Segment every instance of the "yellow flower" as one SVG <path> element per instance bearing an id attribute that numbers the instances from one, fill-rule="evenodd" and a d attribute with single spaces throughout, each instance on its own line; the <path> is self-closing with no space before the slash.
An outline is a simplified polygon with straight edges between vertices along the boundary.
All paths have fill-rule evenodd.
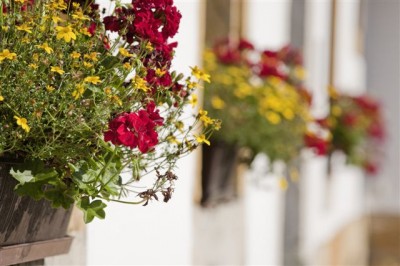
<path id="1" fill-rule="evenodd" d="M 155 70 L 155 74 L 159 77 L 162 77 L 166 72 L 167 71 L 158 68 Z"/>
<path id="2" fill-rule="evenodd" d="M 5 100 L 4 99 L 4 98 L 1 94 L 0 96 L 0 102 Z"/>
<path id="3" fill-rule="evenodd" d="M 33 69 L 37 69 L 38 67 L 36 64 L 32 63 L 28 65 L 29 67 Z"/>
<path id="4" fill-rule="evenodd" d="M 86 15 L 85 16 L 81 10 L 74 12 L 74 14 L 72 14 L 72 16 L 74 19 L 83 20 L 89 20 L 89 16 L 88 18 Z"/>
<path id="5" fill-rule="evenodd" d="M 329 96 L 333 99 L 337 99 L 339 97 L 339 93 L 338 92 L 335 88 L 336 87 L 330 86 L 329 85 L 328 90 Z"/>
<path id="6" fill-rule="evenodd" d="M 282 177 L 280 178 L 279 178 L 278 182 L 279 188 L 283 190 L 284 191 L 286 191 L 288 187 L 288 183 L 286 179 L 287 178 Z"/>
<path id="7" fill-rule="evenodd" d="M 198 101 L 198 99 L 197 95 L 193 94 L 191 96 L 191 100 L 190 98 L 189 102 L 192 106 L 193 108 L 197 105 Z"/>
<path id="8" fill-rule="evenodd" d="M 210 145 L 210 141 L 206 139 L 205 135 L 204 134 L 200 134 L 202 135 L 196 136 L 196 141 L 199 143 L 204 143 L 208 145 L 208 146 Z"/>
<path id="9" fill-rule="evenodd" d="M 15 116 L 14 117 L 16 120 L 17 125 L 22 126 L 20 127 L 28 133 L 30 130 L 30 128 L 28 124 L 27 123 L 27 119 L 21 117 Z"/>
<path id="10" fill-rule="evenodd" d="M 13 53 L 8 50 L 9 49 L 5 49 L 1 52 L 0 53 L 0 62 L 1 62 L 6 59 L 13 60 L 15 60 L 17 56 L 16 53 Z"/>
<path id="11" fill-rule="evenodd" d="M 245 83 L 240 83 L 236 89 L 234 91 L 234 95 L 240 99 L 242 99 L 246 97 L 247 96 L 251 95 L 252 91 L 252 87 L 249 84 Z"/>
<path id="12" fill-rule="evenodd" d="M 125 48 L 121 47 L 119 48 L 119 52 L 122 56 L 127 57 L 133 57 L 133 54 L 130 54 Z"/>
<path id="13" fill-rule="evenodd" d="M 31 27 L 24 23 L 24 24 L 21 25 L 16 27 L 18 29 L 16 30 L 23 31 L 24 31 L 28 33 L 32 33 L 32 27 Z"/>
<path id="14" fill-rule="evenodd" d="M 81 33 L 89 37 L 93 36 L 92 35 L 88 30 L 87 28 L 82 28 L 80 29 L 80 33 Z"/>
<path id="15" fill-rule="evenodd" d="M 90 63 L 85 61 L 86 62 L 83 62 L 84 67 L 89 68 L 93 67 L 93 64 Z"/>
<path id="16" fill-rule="evenodd" d="M 146 47 L 145 47 L 148 52 L 152 52 L 154 49 L 151 43 L 149 42 L 147 42 Z"/>
<path id="17" fill-rule="evenodd" d="M 9 30 L 9 26 L 3 26 L 1 27 L 3 31 L 7 32 Z"/>
<path id="18" fill-rule="evenodd" d="M 122 106 L 122 102 L 118 96 L 117 95 L 113 95 L 112 98 L 112 100 L 118 104 L 120 106 Z"/>
<path id="19" fill-rule="evenodd" d="M 147 81 L 142 78 L 138 76 L 135 76 L 134 82 L 133 85 L 135 88 L 142 90 L 145 92 L 146 92 L 150 89 L 147 86 Z"/>
<path id="20" fill-rule="evenodd" d="M 59 39 L 65 39 L 63 40 L 68 43 L 72 40 L 70 39 L 76 40 L 76 35 L 73 31 L 71 27 L 72 26 L 61 27 L 63 26 L 56 26 L 57 34 L 56 38 Z"/>
<path id="21" fill-rule="evenodd" d="M 98 76 L 89 76 L 85 78 L 84 81 L 84 82 L 91 83 L 95 85 L 97 85 L 97 84 L 102 82 Z"/>
<path id="22" fill-rule="evenodd" d="M 187 84 L 188 89 L 201 88 L 201 87 L 197 82 L 193 82 L 189 80 L 188 79 Z"/>
<path id="23" fill-rule="evenodd" d="M 51 92 L 55 90 L 55 88 L 53 86 L 49 85 L 47 85 L 46 88 L 47 91 Z"/>
<path id="24" fill-rule="evenodd" d="M 74 51 L 69 55 L 74 59 L 79 59 L 81 55 L 81 54 L 75 51 Z"/>
<path id="25" fill-rule="evenodd" d="M 211 100 L 211 104 L 214 109 L 223 109 L 225 107 L 225 103 L 221 98 L 217 96 L 213 96 Z"/>
<path id="26" fill-rule="evenodd" d="M 342 114 L 342 110 L 340 106 L 336 105 L 333 105 L 331 111 L 334 116 L 338 117 Z"/>
<path id="27" fill-rule="evenodd" d="M 49 44 L 45 43 L 41 45 L 36 45 L 36 47 L 40 48 L 44 50 L 45 50 L 45 52 L 49 54 L 53 53 L 53 49 L 49 46 L 47 45 Z"/>
<path id="28" fill-rule="evenodd" d="M 209 117 L 208 116 L 208 112 L 204 110 L 200 110 L 199 113 L 200 118 L 199 118 L 203 123 L 206 128 L 208 126 L 214 124 L 214 120 Z"/>
<path id="29" fill-rule="evenodd" d="M 76 87 L 76 89 L 72 92 L 72 96 L 73 96 L 75 100 L 79 99 L 83 94 L 85 90 L 85 88 L 82 84 L 78 84 Z"/>
<path id="30" fill-rule="evenodd" d="M 98 53 L 97 52 L 93 52 L 89 54 L 85 54 L 84 57 L 85 59 L 89 59 L 93 61 L 93 62 L 97 62 L 98 60 L 97 55 L 98 57 Z"/>
<path id="31" fill-rule="evenodd" d="M 281 121 L 281 120 L 280 116 L 276 113 L 271 111 L 267 111 L 265 114 L 266 119 L 272 124 L 275 125 L 279 124 Z"/>
<path id="32" fill-rule="evenodd" d="M 210 75 L 205 73 L 196 66 L 195 67 L 191 67 L 192 73 L 192 75 L 196 77 L 196 78 L 200 80 L 204 80 L 206 82 L 210 83 Z"/>
<path id="33" fill-rule="evenodd" d="M 63 19 L 57 16 L 53 16 L 52 19 L 53 22 L 57 24 L 58 22 L 62 22 L 63 20 Z"/>
<path id="34" fill-rule="evenodd" d="M 51 72 L 55 72 L 61 75 L 65 73 L 65 71 L 63 71 L 60 67 L 56 66 L 54 67 L 53 65 L 51 68 Z"/>
<path id="35" fill-rule="evenodd" d="M 33 60 L 37 62 L 39 59 L 39 55 L 36 53 L 35 52 L 32 56 Z"/>
<path id="36" fill-rule="evenodd" d="M 290 109 L 288 108 L 284 110 L 282 114 L 283 114 L 283 115 L 287 120 L 291 120 L 293 119 L 295 115 L 293 111 Z"/>
<path id="37" fill-rule="evenodd" d="M 123 64 L 123 67 L 128 70 L 129 70 L 133 67 L 127 62 Z"/>
<path id="38" fill-rule="evenodd" d="M 24 0 L 15 0 L 15 2 L 17 2 L 21 4 L 22 4 L 26 1 Z"/>

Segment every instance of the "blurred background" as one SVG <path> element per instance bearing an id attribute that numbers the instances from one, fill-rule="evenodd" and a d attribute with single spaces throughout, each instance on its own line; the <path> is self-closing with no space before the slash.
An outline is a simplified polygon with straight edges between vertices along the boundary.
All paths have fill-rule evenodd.
<path id="1" fill-rule="evenodd" d="M 202 65 L 202 52 L 217 40 L 229 36 L 233 38 L 243 37 L 249 40 L 259 49 L 278 49 L 288 44 L 302 50 L 307 76 L 304 83 L 313 96 L 312 113 L 316 118 L 326 116 L 329 109 L 328 85 L 333 85 L 342 93 L 357 95 L 367 92 L 381 102 L 386 126 L 386 139 L 380 171 L 374 176 L 368 176 L 358 167 L 346 164 L 340 156 L 331 162 L 328 170 L 328 157 L 316 156 L 305 149 L 298 158 L 298 176 L 283 187 L 280 178 L 286 166 L 281 163 L 268 164 L 268 156 L 258 154 L 250 166 L 238 162 L 234 167 L 234 174 L 205 180 L 201 175 L 202 163 L 201 149 L 180 161 L 177 171 L 178 179 L 172 200 L 167 204 L 155 201 L 145 207 L 109 204 L 106 220 L 96 220 L 85 227 L 78 213 L 72 220 L 69 233 L 76 237 L 69 255 L 46 259 L 48 265 L 353 265 L 400 265 L 400 198 L 399 145 L 400 37 L 400 1 L 396 0 L 174 0 L 183 15 L 179 32 L 175 39 L 179 42 L 174 68 L 189 74 L 189 66 Z M 100 4 L 108 8 L 111 2 L 100 0 Z M 204 193 L 209 193 L 204 205 Z"/>

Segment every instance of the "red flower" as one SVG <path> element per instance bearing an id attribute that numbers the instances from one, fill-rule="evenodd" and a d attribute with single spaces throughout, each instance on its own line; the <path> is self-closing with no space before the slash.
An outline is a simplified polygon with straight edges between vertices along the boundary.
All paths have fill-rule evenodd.
<path id="1" fill-rule="evenodd" d="M 109 141 L 115 145 L 119 146 L 122 145 L 132 149 L 138 147 L 142 153 L 146 153 L 158 143 L 158 135 L 155 129 L 156 125 L 163 125 L 163 118 L 159 115 L 159 111 L 155 109 L 155 105 L 154 102 L 150 102 L 147 106 L 146 110 L 141 110 L 136 113 L 123 113 L 109 122 L 109 130 L 104 133 L 104 140 Z"/>
<path id="2" fill-rule="evenodd" d="M 370 161 L 366 161 L 363 166 L 364 170 L 370 175 L 376 175 L 378 173 L 379 169 L 378 165 L 377 164 Z"/>
<path id="3" fill-rule="evenodd" d="M 91 23 L 87 30 L 88 30 L 88 31 L 92 36 L 95 35 L 96 27 L 96 23 Z"/>
<path id="4" fill-rule="evenodd" d="M 376 112 L 379 110 L 380 106 L 378 102 L 371 98 L 365 95 L 357 97 L 354 98 L 354 99 L 357 105 L 367 112 Z"/>
<path id="5" fill-rule="evenodd" d="M 313 133 L 307 132 L 304 137 L 304 140 L 306 147 L 312 148 L 316 153 L 318 155 L 324 155 L 328 154 L 329 148 L 329 141 L 328 141 L 325 139 L 321 138 L 314 134 Z"/>
<path id="6" fill-rule="evenodd" d="M 344 125 L 352 127 L 352 126 L 356 125 L 356 124 L 358 121 L 358 116 L 356 114 L 352 113 L 345 113 L 343 117 L 343 121 Z"/>
<path id="7" fill-rule="evenodd" d="M 384 140 L 385 136 L 385 132 L 383 127 L 381 123 L 375 121 L 375 122 L 370 125 L 368 129 L 368 135 L 378 140 Z"/>

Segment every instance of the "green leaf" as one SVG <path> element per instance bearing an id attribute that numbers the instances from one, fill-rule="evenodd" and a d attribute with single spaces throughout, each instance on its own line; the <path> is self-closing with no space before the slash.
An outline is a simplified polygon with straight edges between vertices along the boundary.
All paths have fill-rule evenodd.
<path id="1" fill-rule="evenodd" d="M 43 182 L 35 182 L 37 183 L 32 183 L 18 184 L 15 188 L 16 193 L 21 196 L 29 196 L 36 200 L 39 200 L 43 198 L 44 197 L 43 186 L 44 185 Z"/>
<path id="2" fill-rule="evenodd" d="M 113 56 L 109 56 L 105 58 L 101 63 L 102 66 L 107 69 L 112 69 L 115 65 L 119 63 L 120 61 L 117 57 Z"/>
<path id="3" fill-rule="evenodd" d="M 17 170 L 16 172 L 13 168 L 12 170 L 11 168 L 10 173 L 15 179 L 19 181 L 19 183 L 23 185 L 24 184 L 33 180 L 34 178 L 31 171 L 27 170 L 21 171 Z"/>
<path id="4" fill-rule="evenodd" d="M 83 211 L 84 215 L 84 219 L 85 223 L 89 223 L 96 217 L 100 219 L 104 219 L 105 217 L 105 213 L 104 209 L 107 205 L 100 200 L 95 200 L 90 203 L 90 201 L 88 197 L 83 197 L 79 202 L 78 200 L 77 206 Z"/>

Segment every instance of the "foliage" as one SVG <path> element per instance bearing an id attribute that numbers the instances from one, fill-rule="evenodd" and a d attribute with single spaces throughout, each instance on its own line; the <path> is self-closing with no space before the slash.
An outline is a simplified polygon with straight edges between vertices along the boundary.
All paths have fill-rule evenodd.
<path id="1" fill-rule="evenodd" d="M 170 68 L 177 43 L 168 42 L 178 31 L 181 15 L 171 0 L 133 0 L 131 4 L 123 5 L 118 2 L 111 15 L 102 19 L 97 5 L 92 1 L 52 0 L 8 0 L 0 2 L 0 125 L 2 132 L 0 136 L 0 155 L 25 159 L 24 163 L 10 172 L 20 183 L 17 187 L 17 192 L 39 199 L 44 197 L 52 202 L 54 207 L 69 207 L 74 201 L 85 213 L 87 223 L 95 217 L 104 218 L 105 201 L 118 201 L 123 202 L 120 198 L 131 193 L 135 195 L 159 194 L 169 199 L 173 190 L 172 172 L 178 159 L 194 150 L 202 142 L 206 142 L 214 128 L 219 127 L 219 122 L 209 117 L 205 113 L 189 115 L 187 106 L 192 102 L 192 95 L 200 80 L 209 80 L 209 76 L 196 67 L 192 67 L 192 76 L 186 77 Z M 151 173 L 157 173 L 154 184 L 143 191 L 136 191 L 140 179 Z M 121 174 L 128 167 L 132 172 L 131 178 L 122 178 Z M 147 203 L 149 198 L 141 197 L 141 201 L 128 203 Z"/>
<path id="2" fill-rule="evenodd" d="M 215 45 L 213 49 L 205 52 L 205 68 L 212 76 L 213 82 L 205 85 L 205 106 L 210 112 L 211 116 L 219 118 L 223 121 L 223 128 L 214 134 L 215 138 L 237 146 L 250 148 L 254 154 L 264 152 L 273 160 L 283 160 L 287 162 L 296 157 L 304 145 L 303 140 L 307 123 L 310 119 L 309 110 L 310 97 L 302 85 L 302 80 L 304 76 L 304 71 L 300 54 L 292 48 L 287 46 L 278 51 L 265 50 L 260 52 L 255 50 L 252 44 L 245 40 L 240 40 L 236 43 L 232 40 L 223 40 Z"/>

